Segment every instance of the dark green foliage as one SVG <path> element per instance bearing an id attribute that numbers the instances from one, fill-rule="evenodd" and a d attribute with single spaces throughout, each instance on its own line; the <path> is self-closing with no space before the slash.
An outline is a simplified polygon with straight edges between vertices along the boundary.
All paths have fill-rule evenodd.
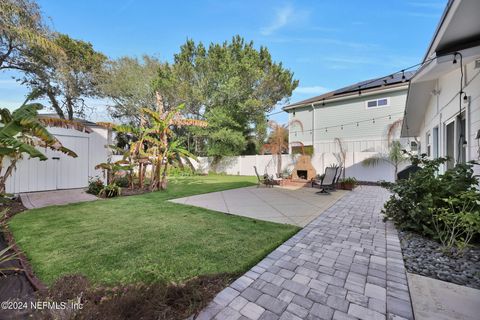
<path id="1" fill-rule="evenodd" d="M 168 169 L 168 176 L 172 177 L 191 176 L 195 175 L 195 173 L 193 169 L 188 166 L 181 167 L 179 166 L 170 166 Z"/>
<path id="2" fill-rule="evenodd" d="M 479 196 L 476 186 L 479 180 L 473 176 L 472 164 L 459 164 L 454 168 L 448 170 L 443 174 L 439 174 L 439 166 L 447 162 L 447 158 L 439 158 L 434 160 L 430 160 L 423 154 L 419 156 L 411 156 L 410 160 L 413 165 L 419 165 L 422 169 L 412 174 L 409 179 L 401 180 L 387 186 L 394 193 L 385 204 L 384 212 L 388 218 L 392 219 L 401 230 L 410 230 L 437 239 L 438 235 L 433 224 L 432 210 L 438 210 L 442 208 L 449 208 L 456 212 L 462 210 L 457 206 L 450 208 L 445 200 L 449 198 L 451 203 L 458 203 L 455 199 L 465 192 L 470 191 Z M 472 210 L 479 210 L 480 203 L 479 201 Z"/>
<path id="3" fill-rule="evenodd" d="M 118 186 L 122 188 L 128 188 L 130 184 L 128 177 L 124 176 L 122 177 L 117 177 L 114 179 L 114 183 Z"/>
<path id="4" fill-rule="evenodd" d="M 191 142 L 195 147 L 195 154 L 218 157 L 257 153 L 265 140 L 267 132 L 267 125 L 265 113 L 272 111 L 276 104 L 286 102 L 293 91 L 298 85 L 298 81 L 293 79 L 293 73 L 281 64 L 274 61 L 267 48 L 263 47 L 256 48 L 252 42 L 245 41 L 241 36 L 234 36 L 232 40 L 217 44 L 213 43 L 206 47 L 202 44 L 189 40 L 180 48 L 180 52 L 174 56 L 174 63 L 160 68 L 155 88 L 161 93 L 166 110 L 179 103 L 185 103 L 186 107 L 184 112 L 194 118 L 208 121 L 208 126 L 203 128 L 188 128 L 189 133 L 195 138 Z"/>
<path id="5" fill-rule="evenodd" d="M 89 181 L 88 188 L 86 192 L 94 195 L 98 195 L 102 189 L 103 189 L 104 185 L 103 181 L 97 177 L 98 178 L 90 178 Z"/>
<path id="6" fill-rule="evenodd" d="M 121 189 L 116 183 L 112 183 L 107 185 L 106 185 L 102 188 L 98 194 L 98 196 L 107 198 L 111 198 L 119 196 L 121 193 Z"/>

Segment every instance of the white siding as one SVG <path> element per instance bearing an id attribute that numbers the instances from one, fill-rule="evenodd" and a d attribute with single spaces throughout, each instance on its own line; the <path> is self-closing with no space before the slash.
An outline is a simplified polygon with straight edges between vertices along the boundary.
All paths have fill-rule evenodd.
<path id="1" fill-rule="evenodd" d="M 28 192 L 69 188 L 87 187 L 88 182 L 88 178 L 96 176 L 103 178 L 101 171 L 94 168 L 98 163 L 107 161 L 108 153 L 108 149 L 104 147 L 109 143 L 109 135 L 108 130 L 101 128 L 95 127 L 91 133 L 86 133 L 71 129 L 57 128 L 47 129 L 68 147 L 78 154 L 79 158 L 71 158 L 58 152 L 50 150 L 40 149 L 46 154 L 49 159 L 45 161 L 40 161 L 37 159 L 29 159 L 27 155 L 17 163 L 16 169 L 10 178 L 8 178 L 6 184 L 6 192 L 13 193 Z M 55 161 L 53 157 L 61 159 Z"/>
<path id="2" fill-rule="evenodd" d="M 289 121 L 298 120 L 303 124 L 303 132 L 298 124 L 293 123 L 290 127 L 290 142 L 298 141 L 311 146 L 313 137 L 316 153 L 330 152 L 330 146 L 335 138 L 341 138 L 348 146 L 348 150 L 353 152 L 376 151 L 385 150 L 387 130 L 388 125 L 403 117 L 405 106 L 407 90 L 403 89 L 395 92 L 386 92 L 368 96 L 356 96 L 347 100 L 332 102 L 326 101 L 324 106 L 316 106 L 314 111 L 309 107 L 295 109 L 295 116 L 293 110 L 289 110 Z M 390 98 L 390 106 L 368 109 L 366 107 L 366 101 L 381 98 Z M 314 125 L 314 137 L 311 133 Z M 315 124 L 311 123 L 315 117 Z"/>
<path id="3" fill-rule="evenodd" d="M 460 90 L 460 70 L 458 69 L 437 78 L 437 86 L 436 90 L 440 92 L 438 95 L 432 95 L 427 106 L 423 123 L 421 127 L 420 134 L 421 148 L 422 152 L 426 152 L 426 138 L 427 132 L 431 132 L 436 125 L 439 129 L 439 156 L 443 157 L 446 156 L 445 134 L 445 123 L 454 118 L 459 114 L 459 102 L 458 93 Z M 467 161 L 474 160 L 480 160 L 479 141 L 475 139 L 478 130 L 480 130 L 480 69 L 474 69 L 474 61 L 466 65 L 466 82 L 467 84 L 463 90 L 470 98 L 470 103 L 462 106 L 466 108 L 466 113 L 467 151 L 466 153 Z M 480 170 L 479 166 L 474 166 L 475 173 L 480 175 Z"/>

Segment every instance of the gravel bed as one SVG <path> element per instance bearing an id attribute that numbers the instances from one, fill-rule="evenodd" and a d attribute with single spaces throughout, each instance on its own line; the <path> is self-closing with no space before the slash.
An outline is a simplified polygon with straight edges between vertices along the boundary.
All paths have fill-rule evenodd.
<path id="1" fill-rule="evenodd" d="M 442 252 L 440 244 L 435 241 L 428 239 L 416 234 L 409 232 L 400 231 L 399 235 L 401 242 L 402 251 L 407 271 L 413 273 L 441 280 L 478 289 L 480 289 L 480 247 L 477 246 L 466 250 L 462 256 L 456 257 L 452 257 Z"/>

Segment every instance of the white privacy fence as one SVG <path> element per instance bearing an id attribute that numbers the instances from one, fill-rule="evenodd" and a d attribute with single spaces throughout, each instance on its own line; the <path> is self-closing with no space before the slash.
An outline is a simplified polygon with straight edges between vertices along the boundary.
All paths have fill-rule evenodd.
<path id="1" fill-rule="evenodd" d="M 215 165 L 212 164 L 214 158 L 208 157 L 200 157 L 196 161 L 192 160 L 195 169 L 203 173 L 213 172 L 220 173 L 225 173 L 231 175 L 242 175 L 255 176 L 254 166 L 256 166 L 260 175 L 267 173 L 273 176 L 277 171 L 277 160 L 276 156 L 268 155 L 252 155 L 248 156 L 224 157 Z M 374 182 L 382 180 L 389 181 L 394 181 L 394 170 L 393 166 L 385 162 L 379 162 L 377 166 L 373 167 L 366 167 L 362 165 L 362 160 L 378 154 L 377 152 L 347 152 L 345 161 L 346 173 L 346 177 L 354 177 L 360 181 L 369 181 Z M 319 153 L 312 156 L 312 164 L 318 174 L 323 174 L 326 167 L 333 165 L 338 165 L 337 153 Z M 282 155 L 282 171 L 286 169 L 290 171 L 294 168 L 298 156 L 286 155 Z"/>
<path id="2" fill-rule="evenodd" d="M 270 155 L 251 155 L 245 156 L 224 157 L 215 165 L 213 165 L 213 157 L 198 157 L 197 160 L 190 160 L 194 167 L 198 172 L 205 173 L 213 172 L 218 173 L 224 173 L 230 175 L 238 175 L 255 176 L 254 166 L 256 166 L 260 175 L 266 173 L 273 176 L 277 171 L 277 157 Z M 346 170 L 345 177 L 354 177 L 360 181 L 365 181 L 376 182 L 381 180 L 390 181 L 394 181 L 394 167 L 385 162 L 379 162 L 377 166 L 373 167 L 366 167 L 362 165 L 362 160 L 379 154 L 375 152 L 347 152 L 345 164 Z M 312 157 L 312 164 L 318 174 L 323 174 L 326 167 L 339 164 L 336 153 L 322 153 L 316 154 Z M 294 156 L 290 155 L 282 155 L 282 171 L 286 169 L 291 172 L 295 165 L 298 155 Z M 120 160 L 122 156 L 112 156 L 112 161 Z M 403 169 L 404 165 L 398 169 Z"/>

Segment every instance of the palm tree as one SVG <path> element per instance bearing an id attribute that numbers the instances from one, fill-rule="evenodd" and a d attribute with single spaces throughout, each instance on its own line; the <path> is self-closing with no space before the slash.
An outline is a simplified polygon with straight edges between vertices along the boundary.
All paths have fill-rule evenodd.
<path id="1" fill-rule="evenodd" d="M 279 125 L 276 121 L 271 120 L 267 123 L 272 130 L 268 138 L 267 143 L 262 146 L 261 151 L 262 155 L 263 153 L 268 152 L 272 154 L 272 156 L 277 158 L 277 173 L 281 175 L 282 161 L 282 154 L 288 151 L 289 144 L 288 143 L 288 128 L 284 125 Z"/>
<path id="2" fill-rule="evenodd" d="M 400 164 L 407 161 L 407 159 L 403 151 L 401 143 L 397 140 L 393 140 L 394 135 L 397 129 L 401 127 L 402 123 L 402 119 L 398 119 L 387 127 L 388 152 L 385 154 L 381 154 L 370 157 L 362 161 L 362 165 L 369 167 L 373 167 L 377 166 L 380 162 L 388 163 L 394 167 L 394 179 L 397 179 L 398 168 Z"/>
<path id="3" fill-rule="evenodd" d="M 167 111 L 163 112 L 163 103 L 157 94 L 157 112 L 147 108 L 141 108 L 142 116 L 142 120 L 140 126 L 125 125 L 116 125 L 108 123 L 99 123 L 103 126 L 111 128 L 118 132 L 132 134 L 137 139 L 130 143 L 130 148 L 127 156 L 139 165 L 139 173 L 140 187 L 143 187 L 143 179 L 145 175 L 146 164 L 152 165 L 150 189 L 154 191 L 159 189 L 164 190 L 167 186 L 167 172 L 169 164 L 176 159 L 188 157 L 195 158 L 191 153 L 180 147 L 180 143 L 174 135 L 172 128 L 174 126 L 199 126 L 203 127 L 207 125 L 205 121 L 181 118 L 179 113 L 185 106 L 184 104 Z"/>

